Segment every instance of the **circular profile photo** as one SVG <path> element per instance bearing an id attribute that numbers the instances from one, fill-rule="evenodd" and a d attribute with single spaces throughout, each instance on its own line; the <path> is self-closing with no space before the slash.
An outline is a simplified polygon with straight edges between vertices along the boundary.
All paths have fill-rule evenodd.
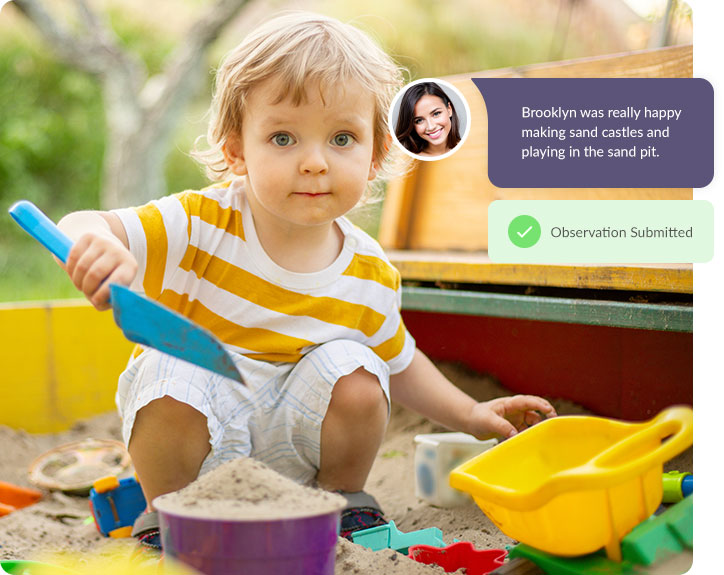
<path id="1" fill-rule="evenodd" d="M 458 89 L 446 81 L 433 78 L 425 78 L 408 84 L 396 95 L 391 107 L 388 123 L 395 140 L 404 152 L 414 158 L 426 161 L 434 161 L 450 156 L 460 147 L 467 137 L 470 127 L 470 111 L 468 103 Z"/>

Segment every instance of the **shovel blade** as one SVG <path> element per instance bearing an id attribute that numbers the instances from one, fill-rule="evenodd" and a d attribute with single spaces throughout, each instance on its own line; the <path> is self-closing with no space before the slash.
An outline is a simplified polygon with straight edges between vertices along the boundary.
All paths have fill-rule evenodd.
<path id="1" fill-rule="evenodd" d="M 111 302 L 115 321 L 129 340 L 148 346 L 233 379 L 245 384 L 232 359 L 214 335 L 178 313 L 119 284 L 110 284 Z M 65 263 L 73 243 L 45 214 L 29 201 L 21 200 L 8 209 L 11 215 L 23 229 Z"/>
<path id="2" fill-rule="evenodd" d="M 244 382 L 231 357 L 219 341 L 212 333 L 196 324 L 180 314 L 119 284 L 110 284 L 111 302 L 115 321 L 129 340 L 158 350 L 235 380 L 243 384 Z"/>

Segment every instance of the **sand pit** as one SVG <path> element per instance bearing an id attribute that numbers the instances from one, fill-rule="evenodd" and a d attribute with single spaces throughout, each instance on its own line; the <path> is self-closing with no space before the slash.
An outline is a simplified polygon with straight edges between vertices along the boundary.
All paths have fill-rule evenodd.
<path id="1" fill-rule="evenodd" d="M 513 542 L 496 528 L 472 502 L 461 507 L 447 509 L 434 507 L 416 497 L 414 491 L 414 435 L 421 433 L 432 433 L 445 430 L 415 414 L 395 406 L 387 433 L 365 488 L 378 499 L 389 519 L 393 519 L 400 530 L 407 532 L 428 527 L 440 527 L 448 544 L 455 539 L 471 541 L 478 548 L 503 548 Z M 88 522 L 89 514 L 87 498 L 49 492 L 39 503 L 0 518 L 0 559 L 31 559 L 51 553 L 64 555 L 70 564 L 84 565 L 90 557 L 100 555 L 131 554 L 136 544 L 130 539 L 108 539 L 99 535 L 94 525 Z M 27 477 L 27 467 L 34 458 L 55 446 L 89 437 L 100 439 L 120 439 L 120 422 L 116 413 L 109 413 L 78 423 L 72 430 L 57 434 L 33 435 L 0 426 L 0 441 L 3 457 L 0 480 L 31 487 Z M 340 539 L 337 548 L 336 575 L 360 573 L 412 575 L 442 573 L 441 569 L 422 565 L 391 551 L 373 552 Z M 442 364 L 441 368 L 454 382 L 481 401 L 511 393 L 492 381 L 457 366 Z M 691 448 L 666 465 L 665 469 L 692 471 L 692 453 Z M 555 407 L 562 414 L 587 413 L 584 409 L 569 402 L 553 400 Z"/>

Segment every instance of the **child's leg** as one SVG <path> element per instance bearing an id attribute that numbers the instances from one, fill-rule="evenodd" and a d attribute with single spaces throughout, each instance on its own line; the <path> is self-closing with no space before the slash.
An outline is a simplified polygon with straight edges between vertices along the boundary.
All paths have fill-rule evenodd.
<path id="1" fill-rule="evenodd" d="M 252 451 L 248 431 L 248 414 L 256 403 L 253 387 L 248 387 L 183 361 L 153 350 L 147 350 L 131 361 L 120 378 L 116 400 L 122 420 L 122 432 L 149 506 L 158 495 L 180 489 L 196 479 L 199 474 L 210 470 L 227 460 L 246 455 Z M 271 366 L 270 380 L 277 370 Z M 263 372 L 263 365 L 256 371 Z"/>
<path id="2" fill-rule="evenodd" d="M 250 435 L 251 455 L 287 477 L 304 484 L 317 483 L 330 490 L 359 491 L 363 487 L 384 434 L 389 413 L 389 367 L 368 347 L 352 340 L 335 340 L 321 345 L 308 352 L 288 373 L 261 386 L 248 427 Z"/>
<path id="3" fill-rule="evenodd" d="M 383 438 L 387 423 L 388 409 L 387 400 L 376 375 L 371 374 L 362 367 L 350 374 L 339 379 L 334 386 L 328 408 L 321 427 L 320 452 L 320 466 L 317 478 L 318 485 L 326 489 L 353 492 L 362 490 Z"/>
<path id="4" fill-rule="evenodd" d="M 210 436 L 207 425 L 207 417 L 189 405 L 167 396 L 149 402 L 137 412 L 128 449 L 146 499 L 151 508 L 154 497 L 183 488 L 197 477 L 202 464 L 210 450 Z"/>

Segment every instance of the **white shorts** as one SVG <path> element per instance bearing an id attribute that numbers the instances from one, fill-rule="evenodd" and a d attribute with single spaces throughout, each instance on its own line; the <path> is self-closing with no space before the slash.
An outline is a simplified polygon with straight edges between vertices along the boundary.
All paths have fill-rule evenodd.
<path id="1" fill-rule="evenodd" d="M 235 363 L 248 386 L 149 348 L 131 362 L 120 376 L 116 402 L 122 421 L 123 439 L 128 446 L 137 412 L 153 400 L 167 396 L 191 406 L 206 416 L 210 439 L 211 449 L 199 472 L 205 473 L 225 462 L 243 456 L 252 456 L 284 475 L 301 483 L 313 482 L 319 468 L 321 426 L 331 397 L 332 389 L 337 380 L 361 367 L 377 377 L 389 404 L 389 366 L 367 346 L 350 340 L 335 340 L 319 346 L 308 353 L 296 364 L 263 362 L 234 353 Z"/>

